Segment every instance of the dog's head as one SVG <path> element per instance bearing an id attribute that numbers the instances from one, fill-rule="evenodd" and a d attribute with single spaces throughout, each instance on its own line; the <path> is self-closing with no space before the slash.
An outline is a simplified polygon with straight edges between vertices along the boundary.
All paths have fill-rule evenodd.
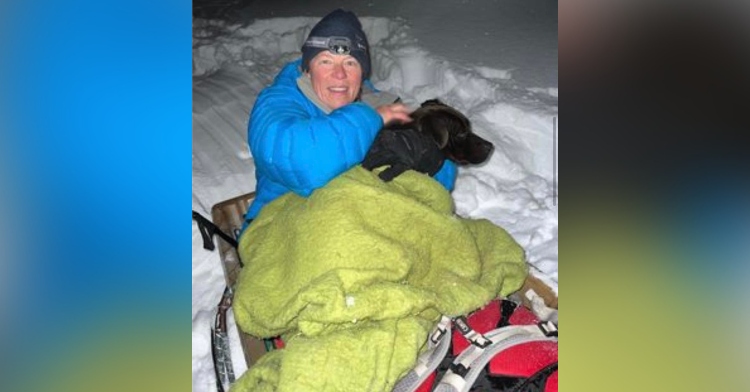
<path id="1" fill-rule="evenodd" d="M 459 164 L 477 164 L 485 162 L 493 151 L 493 144 L 472 132 L 470 121 L 460 112 L 436 99 L 426 101 L 411 114 L 413 122 L 418 130 L 433 137 L 446 157 Z"/>

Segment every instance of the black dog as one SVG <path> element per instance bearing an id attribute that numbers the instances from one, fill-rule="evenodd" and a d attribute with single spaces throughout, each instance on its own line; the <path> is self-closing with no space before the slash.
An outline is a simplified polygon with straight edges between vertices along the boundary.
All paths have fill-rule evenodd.
<path id="1" fill-rule="evenodd" d="M 426 101 L 410 115 L 413 121 L 403 124 L 395 124 L 384 127 L 379 133 L 361 164 L 369 170 L 382 166 L 391 165 L 378 175 L 382 180 L 389 181 L 407 170 L 415 170 L 433 176 L 440 170 L 446 158 L 450 159 L 459 164 L 478 164 L 487 160 L 493 149 L 492 143 L 474 134 L 469 121 L 462 113 L 436 99 Z"/>

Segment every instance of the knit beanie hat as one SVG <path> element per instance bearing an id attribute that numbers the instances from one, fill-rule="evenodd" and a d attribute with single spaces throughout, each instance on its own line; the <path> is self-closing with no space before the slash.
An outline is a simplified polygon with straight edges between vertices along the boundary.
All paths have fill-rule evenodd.
<path id="1" fill-rule="evenodd" d="M 336 54 L 349 54 L 357 60 L 362 68 L 362 79 L 369 79 L 371 68 L 369 49 L 369 44 L 360 22 L 354 13 L 338 8 L 324 17 L 314 26 L 302 47 L 302 71 L 308 71 L 310 62 L 318 53 L 328 50 Z"/>

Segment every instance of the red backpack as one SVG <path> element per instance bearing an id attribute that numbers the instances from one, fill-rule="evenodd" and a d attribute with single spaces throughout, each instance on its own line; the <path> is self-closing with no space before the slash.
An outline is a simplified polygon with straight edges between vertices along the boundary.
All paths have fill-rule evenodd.
<path id="1" fill-rule="evenodd" d="M 530 310 L 509 300 L 496 300 L 466 317 L 459 317 L 451 320 L 444 316 L 430 338 L 428 350 L 419 358 L 417 367 L 400 381 L 392 391 L 397 392 L 408 391 L 425 392 L 464 392 L 471 390 L 506 392 L 557 392 L 558 369 L 557 356 L 558 352 L 557 325 L 551 322 L 542 322 Z M 453 326 L 450 340 L 447 336 Z"/>

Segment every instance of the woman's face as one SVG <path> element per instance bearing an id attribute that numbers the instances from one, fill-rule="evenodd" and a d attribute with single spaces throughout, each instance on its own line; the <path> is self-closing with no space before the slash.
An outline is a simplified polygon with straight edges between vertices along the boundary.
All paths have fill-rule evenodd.
<path id="1" fill-rule="evenodd" d="M 310 61 L 309 70 L 313 90 L 319 99 L 333 110 L 337 109 L 355 101 L 359 94 L 361 88 L 362 78 L 362 69 L 359 63 L 353 56 L 347 55 L 338 55 L 327 51 L 323 51 L 318 54 Z"/>

